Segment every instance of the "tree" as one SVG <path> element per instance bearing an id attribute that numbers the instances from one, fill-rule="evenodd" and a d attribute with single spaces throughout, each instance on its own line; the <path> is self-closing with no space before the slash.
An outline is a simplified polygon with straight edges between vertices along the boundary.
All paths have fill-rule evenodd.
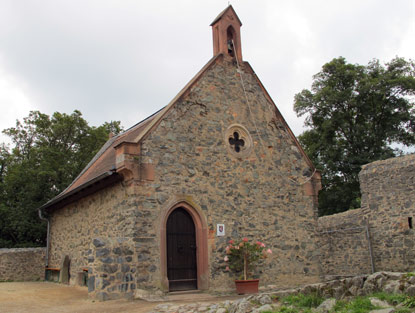
<path id="1" fill-rule="evenodd" d="M 46 229 L 44 223 L 40 220 L 36 209 L 65 189 L 76 177 L 106 141 L 110 132 L 119 133 L 122 129 L 118 121 L 104 124 L 98 127 L 89 126 L 79 111 L 75 111 L 70 115 L 56 112 L 51 116 L 33 110 L 22 122 L 17 121 L 16 126 L 2 131 L 11 138 L 13 147 L 11 151 L 3 144 L 0 149 L 0 247 L 13 247 L 36 246 L 45 244 Z"/>
<path id="2" fill-rule="evenodd" d="M 392 147 L 398 144 L 412 147 L 415 143 L 415 111 L 414 107 L 415 85 L 415 63 L 398 57 L 383 66 L 375 59 L 366 66 L 348 63 L 342 56 L 324 65 L 321 71 L 314 76 L 311 91 L 306 89 L 295 95 L 294 108 L 298 116 L 306 115 L 305 125 L 310 128 L 298 137 L 308 155 L 322 172 L 323 188 L 319 195 L 319 215 L 331 214 L 360 207 L 360 192 L 358 174 L 362 165 L 401 154 L 402 150 Z"/>

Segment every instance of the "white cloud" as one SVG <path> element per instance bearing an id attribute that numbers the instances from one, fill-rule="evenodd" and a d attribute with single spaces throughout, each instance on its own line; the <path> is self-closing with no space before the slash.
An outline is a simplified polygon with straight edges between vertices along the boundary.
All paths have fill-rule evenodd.
<path id="1" fill-rule="evenodd" d="M 0 66 L 0 102 L 1 106 L 0 123 L 0 128 L 1 130 L 15 126 L 15 120 L 24 116 L 28 115 L 28 112 L 35 109 L 35 107 L 25 93 L 22 87 L 21 88 L 22 84 L 15 80 L 12 76 L 7 74 Z M 8 137 L 1 133 L 0 134 L 0 142 L 11 143 Z"/>
<path id="2" fill-rule="evenodd" d="M 0 0 L 0 43 L 1 67 L 0 104 L 2 108 L 13 102 L 13 109 L 8 108 L 0 118 L 2 128 L 13 126 L 16 120 L 28 115 L 30 108 L 49 114 L 57 111 L 69 113 L 78 108 L 92 125 L 97 125 L 110 120 L 120 120 L 124 126 L 128 127 L 166 105 L 212 56 L 211 32 L 209 24 L 228 3 L 219 0 L 201 1 L 180 0 L 174 1 L 92 0 L 76 1 L 50 0 L 38 1 L 30 0 L 22 1 Z M 292 107 L 294 95 L 311 84 L 313 74 L 317 73 L 323 64 L 342 54 L 349 62 L 366 64 L 372 58 L 388 61 L 395 56 L 412 57 L 415 50 L 415 22 L 414 1 L 401 0 L 329 1 L 324 0 L 260 1 L 235 0 L 231 2 L 242 21 L 242 46 L 244 59 L 249 61 L 295 133 L 301 133 L 303 120 L 296 117 Z"/>

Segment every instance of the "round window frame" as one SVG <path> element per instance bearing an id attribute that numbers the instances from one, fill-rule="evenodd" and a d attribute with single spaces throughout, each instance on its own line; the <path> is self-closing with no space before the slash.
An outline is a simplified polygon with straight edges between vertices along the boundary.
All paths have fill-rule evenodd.
<path id="1" fill-rule="evenodd" d="M 249 156 L 252 151 L 253 146 L 253 142 L 251 136 L 249 132 L 243 125 L 237 124 L 231 124 L 226 130 L 224 134 L 224 138 L 225 144 L 229 153 L 234 156 L 238 158 L 244 158 L 248 156 Z M 236 152 L 234 146 L 229 143 L 229 139 L 232 137 L 235 132 L 237 132 L 239 136 L 239 140 L 240 139 L 244 140 L 244 145 L 239 152 Z"/>

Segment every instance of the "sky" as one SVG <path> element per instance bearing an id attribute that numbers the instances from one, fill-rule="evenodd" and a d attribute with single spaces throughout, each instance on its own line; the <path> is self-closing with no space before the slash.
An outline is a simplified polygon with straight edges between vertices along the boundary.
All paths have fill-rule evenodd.
<path id="1" fill-rule="evenodd" d="M 166 105 L 213 56 L 211 22 L 228 4 L 228 0 L 191 1 L 187 0 L 164 1 L 116 0 L 0 0 L 0 130 L 14 126 L 17 119 L 21 120 L 28 115 L 30 110 L 37 110 L 50 115 L 57 111 L 69 114 L 79 109 L 90 125 L 98 126 L 107 121 L 119 120 L 124 127 L 128 128 Z M 321 70 L 322 65 L 341 55 L 350 63 L 366 64 L 375 58 L 385 63 L 397 56 L 414 60 L 415 50 L 415 0 L 293 0 L 287 1 L 265 0 L 230 0 L 243 25 L 241 31 L 243 59 L 249 62 L 295 134 L 299 135 L 303 130 L 303 118 L 298 118 L 293 110 L 293 95 L 311 87 L 312 76 Z M 8 138 L 0 134 L 0 142 L 8 142 Z"/>

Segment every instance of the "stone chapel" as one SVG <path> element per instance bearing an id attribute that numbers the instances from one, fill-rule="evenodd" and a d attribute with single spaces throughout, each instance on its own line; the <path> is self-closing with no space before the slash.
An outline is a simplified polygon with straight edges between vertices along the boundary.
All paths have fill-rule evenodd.
<path id="1" fill-rule="evenodd" d="M 317 223 L 317 197 L 320 186 L 320 175 L 306 155 L 278 109 L 252 68 L 242 57 L 241 23 L 232 6 L 228 6 L 211 24 L 213 35 L 213 57 L 165 107 L 107 142 L 67 189 L 39 209 L 41 216 L 48 218 L 47 268 L 67 272 L 62 277 L 71 284 L 79 284 L 86 273 L 90 295 L 99 299 L 131 298 L 136 289 L 167 292 L 182 290 L 232 290 L 235 277 L 225 271 L 225 247 L 230 239 L 246 238 L 263 241 L 274 252 L 256 271 L 262 285 L 291 285 L 294 281 L 300 284 L 319 281 L 319 264 L 315 231 Z"/>

